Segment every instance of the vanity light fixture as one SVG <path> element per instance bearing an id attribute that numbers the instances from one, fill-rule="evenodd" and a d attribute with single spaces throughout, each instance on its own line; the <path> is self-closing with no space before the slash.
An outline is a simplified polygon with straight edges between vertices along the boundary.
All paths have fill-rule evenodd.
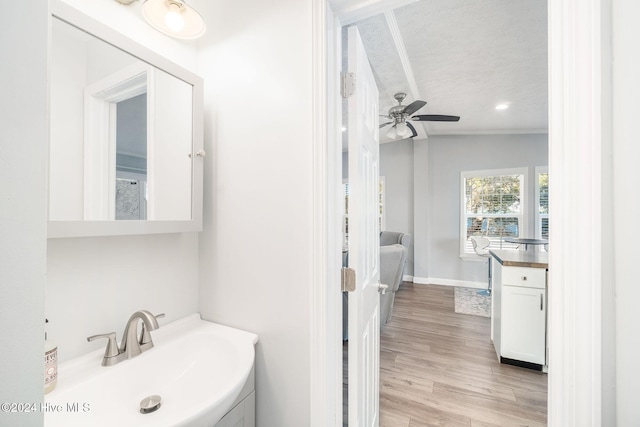
<path id="1" fill-rule="evenodd" d="M 207 29 L 204 20 L 200 14 L 182 0 L 144 0 L 142 7 L 142 12 L 145 19 L 149 24 L 157 30 L 171 37 L 182 39 L 195 39 L 203 35 Z"/>

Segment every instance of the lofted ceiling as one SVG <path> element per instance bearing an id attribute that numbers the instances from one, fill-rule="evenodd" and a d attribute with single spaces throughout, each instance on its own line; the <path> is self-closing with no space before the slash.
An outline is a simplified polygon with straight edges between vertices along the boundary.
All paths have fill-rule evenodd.
<path id="1" fill-rule="evenodd" d="M 440 114 L 461 116 L 460 122 L 412 122 L 418 133 L 417 139 L 428 135 L 518 133 L 546 133 L 548 128 L 547 65 L 547 1 L 540 0 L 332 0 L 332 8 L 341 16 L 343 25 L 356 25 L 362 37 L 380 92 L 380 112 L 385 115 L 389 108 L 397 104 L 393 97 L 396 92 L 407 92 L 406 104 L 418 99 L 428 103 L 415 114 Z M 391 141 L 386 135 L 387 128 L 383 128 L 380 137 L 382 143 Z M 502 103 L 510 105 L 506 110 L 495 110 L 496 105 Z"/>

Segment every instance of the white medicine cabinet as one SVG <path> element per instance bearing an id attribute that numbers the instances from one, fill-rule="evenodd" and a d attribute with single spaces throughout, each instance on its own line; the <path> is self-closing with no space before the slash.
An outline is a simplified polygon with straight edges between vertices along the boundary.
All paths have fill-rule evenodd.
<path id="1" fill-rule="evenodd" d="M 200 231 L 202 226 L 203 134 L 203 80 L 198 76 L 62 2 L 53 1 L 51 31 L 49 189 L 48 238 L 122 235 Z"/>

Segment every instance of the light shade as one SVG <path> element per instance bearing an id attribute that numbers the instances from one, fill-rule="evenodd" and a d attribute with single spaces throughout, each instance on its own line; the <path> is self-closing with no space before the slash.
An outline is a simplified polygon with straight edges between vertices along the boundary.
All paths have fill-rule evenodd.
<path id="1" fill-rule="evenodd" d="M 412 132 L 410 130 L 407 125 L 403 122 L 401 122 L 396 125 L 397 135 L 400 137 L 404 138 L 410 136 Z"/>
<path id="2" fill-rule="evenodd" d="M 203 35 L 207 29 L 204 20 L 200 14 L 194 9 L 181 0 L 145 0 L 142 6 L 143 16 L 148 23 L 157 30 L 172 37 L 182 39 L 195 39 Z"/>

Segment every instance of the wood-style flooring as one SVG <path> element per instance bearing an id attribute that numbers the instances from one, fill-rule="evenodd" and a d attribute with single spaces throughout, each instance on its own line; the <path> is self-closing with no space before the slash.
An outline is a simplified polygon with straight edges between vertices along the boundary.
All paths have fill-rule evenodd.
<path id="1" fill-rule="evenodd" d="M 490 318 L 454 313 L 454 287 L 415 284 L 404 282 L 396 294 L 392 319 L 381 331 L 380 380 L 380 427 L 462 426 L 475 427 L 498 426 L 546 426 L 547 410 L 547 375 L 540 372 L 499 363 L 490 338 Z"/>

